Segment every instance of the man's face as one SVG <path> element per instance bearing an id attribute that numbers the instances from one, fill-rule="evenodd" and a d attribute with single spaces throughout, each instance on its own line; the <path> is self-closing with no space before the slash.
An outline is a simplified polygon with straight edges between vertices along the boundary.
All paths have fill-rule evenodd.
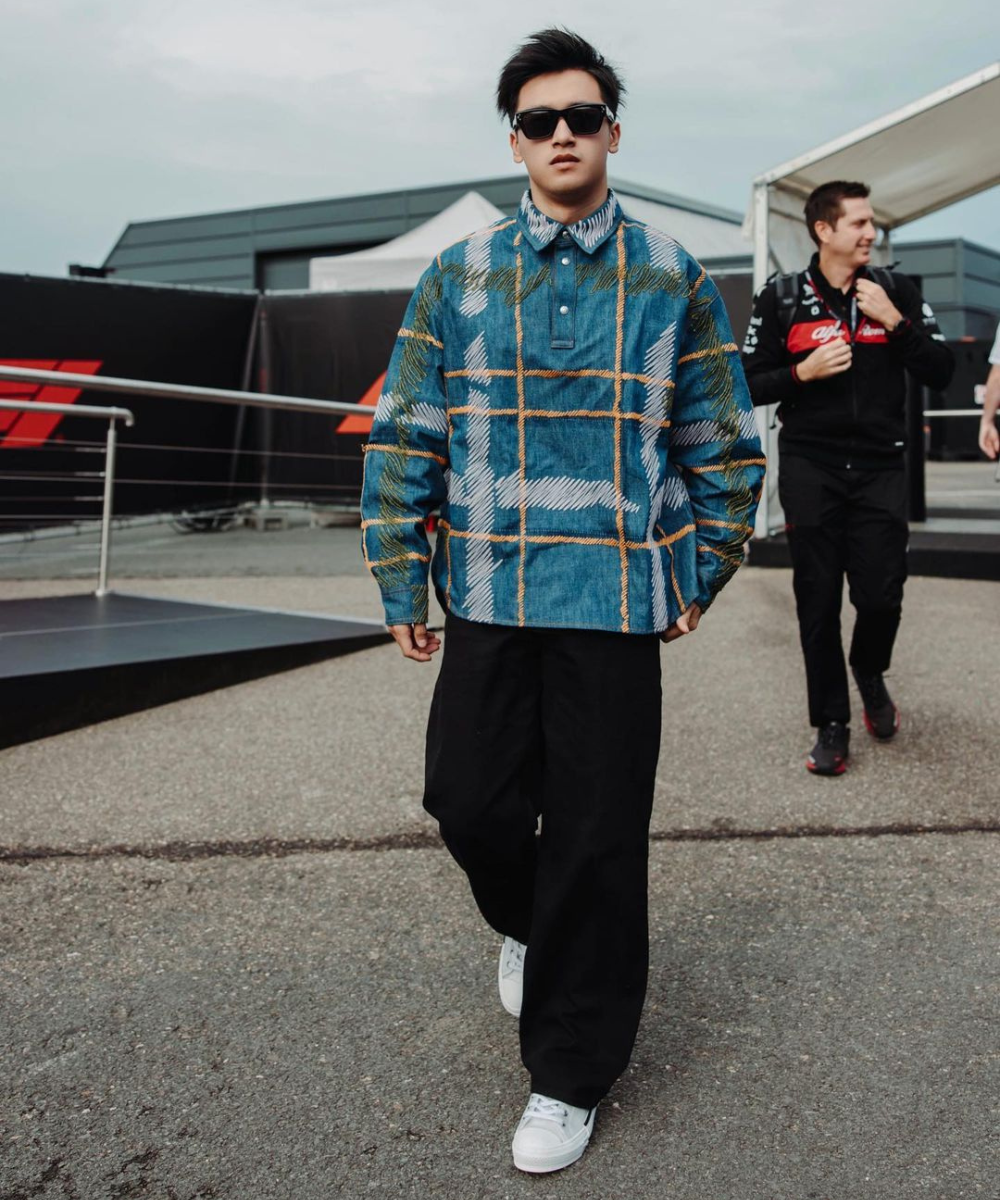
<path id="1" fill-rule="evenodd" d="M 871 252 L 877 237 L 873 210 L 867 198 L 852 197 L 841 200 L 841 215 L 833 226 L 821 221 L 816 223 L 815 230 L 826 253 L 856 270 L 870 262 Z"/>
<path id="2" fill-rule="evenodd" d="M 519 130 L 510 132 L 510 141 L 515 162 L 525 164 L 532 185 L 554 199 L 569 204 L 582 200 L 606 182 L 607 154 L 617 152 L 620 134 L 620 124 L 611 125 L 605 119 L 596 135 L 574 135 L 563 117 L 549 138 L 530 140 Z M 516 111 L 538 108 L 565 109 L 577 104 L 604 103 L 598 82 L 584 70 L 569 70 L 535 77 L 520 89 Z"/>

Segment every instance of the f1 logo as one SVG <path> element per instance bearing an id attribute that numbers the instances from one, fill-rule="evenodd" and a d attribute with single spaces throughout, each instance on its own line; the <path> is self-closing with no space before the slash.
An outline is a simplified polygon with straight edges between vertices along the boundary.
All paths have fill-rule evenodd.
<path id="1" fill-rule="evenodd" d="M 372 429 L 373 417 L 364 416 L 360 414 L 350 414 L 341 421 L 336 430 L 336 434 L 370 434 Z M 361 406 L 376 408 L 386 376 L 384 371 L 373 383 L 358 402 Z"/>
<path id="2" fill-rule="evenodd" d="M 23 449 L 41 447 L 51 436 L 64 417 L 61 413 L 33 412 L 29 409 L 21 412 L 0 410 L 0 449 Z M 45 403 L 73 404 L 82 392 L 79 388 L 0 381 L 0 398 L 8 400 Z M 0 359 L 0 365 L 33 369 L 95 375 L 102 365 L 102 361 Z"/>

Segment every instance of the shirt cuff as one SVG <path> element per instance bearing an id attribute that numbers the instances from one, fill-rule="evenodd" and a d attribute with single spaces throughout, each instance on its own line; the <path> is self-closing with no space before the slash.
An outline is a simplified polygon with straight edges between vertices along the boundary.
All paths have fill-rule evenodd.
<path id="1" fill-rule="evenodd" d="M 428 585 L 422 584 L 395 591 L 382 593 L 382 598 L 386 625 L 401 625 L 426 624 L 428 617 Z"/>

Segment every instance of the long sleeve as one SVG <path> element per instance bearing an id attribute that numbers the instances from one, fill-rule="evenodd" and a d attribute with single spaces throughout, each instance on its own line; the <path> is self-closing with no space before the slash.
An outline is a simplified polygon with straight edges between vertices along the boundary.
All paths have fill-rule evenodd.
<path id="1" fill-rule="evenodd" d="M 697 570 L 698 592 L 693 601 L 705 609 L 743 561 L 742 546 L 750 535 L 763 480 L 765 463 L 749 393 L 724 305 L 714 283 L 703 273 L 693 282 L 685 325 L 680 342 L 670 430 L 670 460 L 680 471 L 691 503 L 697 531 Z"/>
<path id="2" fill-rule="evenodd" d="M 365 448 L 365 467 L 361 506 L 363 550 L 367 564 L 380 588 L 387 624 L 408 624 L 427 621 L 430 547 L 425 525 L 427 518 L 446 497 L 445 469 L 448 464 L 448 429 L 440 319 L 442 279 L 436 266 L 425 271 L 410 301 L 395 346 L 373 422 L 371 441 Z"/>
<path id="3" fill-rule="evenodd" d="M 801 386 L 794 378 L 784 336 L 778 316 L 775 286 L 771 283 L 764 286 L 754 298 L 753 309 L 743 348 L 742 360 L 754 407 L 794 402 L 799 398 Z"/>

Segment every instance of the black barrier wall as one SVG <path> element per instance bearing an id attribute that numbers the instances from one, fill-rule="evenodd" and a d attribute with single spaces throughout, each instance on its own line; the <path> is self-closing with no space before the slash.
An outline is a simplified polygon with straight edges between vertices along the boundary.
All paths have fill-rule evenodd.
<path id="1" fill-rule="evenodd" d="M 248 345 L 257 299 L 255 294 L 82 280 L 0 275 L 0 364 L 226 388 L 243 387 Z M 231 480 L 238 409 L 214 404 L 47 389 L 0 382 L 2 398 L 114 405 L 131 408 L 137 418 L 134 428 L 120 426 L 115 498 L 116 516 L 204 507 L 228 503 L 249 482 L 244 475 Z M 101 511 L 104 421 L 0 412 L 0 529 L 98 517 Z"/>
<path id="2" fill-rule="evenodd" d="M 374 406 L 409 296 L 406 292 L 341 294 L 228 292 L 182 287 L 0 275 L 0 362 L 168 382 L 241 389 Z M 85 402 L 131 406 L 138 420 L 134 429 L 121 429 L 115 500 L 115 514 L 194 511 L 265 499 L 356 508 L 362 484 L 362 448 L 370 433 L 370 418 L 269 411 L 195 402 L 86 395 Z M 0 529 L 94 517 L 100 513 L 105 425 L 100 421 L 0 413 Z M 741 343 L 751 312 L 751 277 L 734 273 L 717 279 L 737 341 Z M 968 370 L 958 373 L 946 405 L 969 408 L 972 376 L 985 376 L 985 344 L 964 347 Z M 972 423 L 954 420 L 933 431 L 932 453 L 942 456 L 960 442 L 962 456 L 977 454 Z M 63 388 L 40 394 L 28 385 L 0 384 L 0 395 L 66 402 Z"/>
<path id="3" fill-rule="evenodd" d="M 257 389 L 310 398 L 370 404 L 373 410 L 409 297 L 409 293 L 281 293 L 264 295 L 258 334 Z M 263 466 L 264 488 L 270 498 L 305 498 L 322 503 L 357 506 L 362 482 L 362 448 L 370 432 L 370 418 L 337 415 L 329 418 L 308 413 L 252 411 L 255 442 L 273 452 Z"/>

